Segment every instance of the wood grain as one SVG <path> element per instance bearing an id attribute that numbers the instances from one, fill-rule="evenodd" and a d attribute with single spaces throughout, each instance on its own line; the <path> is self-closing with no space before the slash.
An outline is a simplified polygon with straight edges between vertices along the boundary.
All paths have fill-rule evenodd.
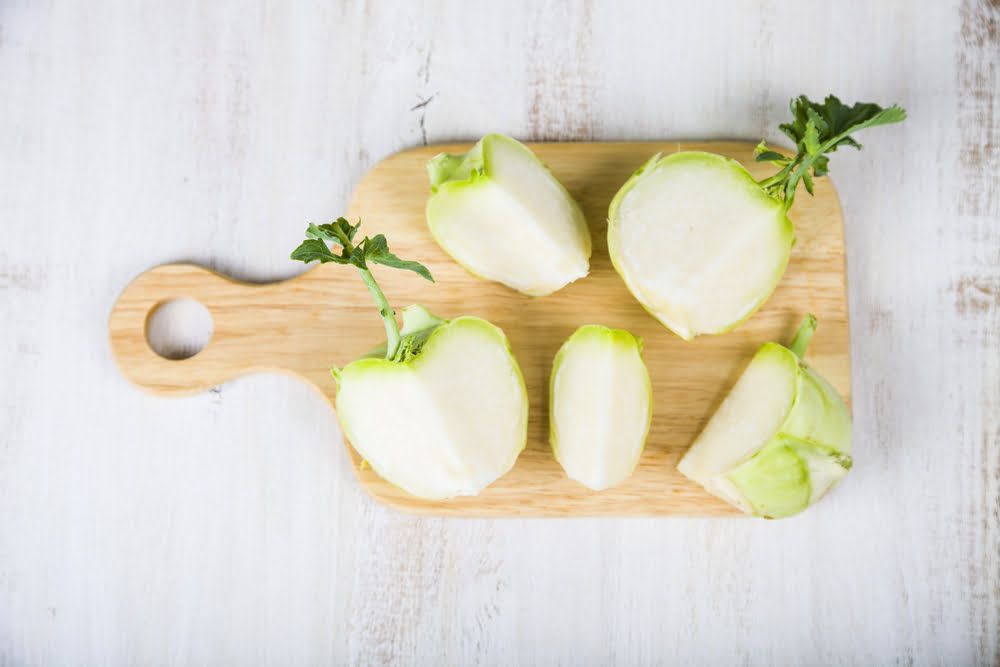
<path id="1" fill-rule="evenodd" d="M 837 196 L 827 179 L 818 183 L 815 197 L 802 196 L 793 210 L 798 240 L 787 273 L 770 302 L 735 332 L 687 343 L 670 333 L 639 307 L 611 266 L 606 247 L 606 209 L 619 185 L 653 153 L 704 149 L 735 157 L 761 175 L 770 168 L 752 161 L 753 144 L 736 142 L 672 143 L 539 143 L 531 146 L 581 203 L 595 239 L 590 275 L 547 298 L 526 297 L 498 284 L 473 278 L 443 253 L 427 232 L 423 212 L 428 192 L 423 168 L 428 158 L 440 151 L 465 152 L 467 144 L 428 146 L 400 152 L 377 164 L 359 183 L 349 210 L 352 218 L 361 217 L 366 234 L 385 233 L 397 255 L 425 262 L 438 281 L 433 285 L 404 272 L 377 270 L 383 289 L 395 304 L 421 303 L 445 318 L 467 313 L 483 316 L 505 329 L 524 374 L 530 401 L 528 444 L 513 470 L 477 496 L 434 502 L 415 499 L 379 477 L 349 448 L 360 483 L 377 499 L 402 510 L 432 514 L 478 516 L 677 515 L 720 516 L 738 513 L 678 473 L 674 466 L 761 342 L 788 340 L 806 312 L 814 312 L 822 324 L 807 358 L 848 400 L 850 391 L 849 336 L 844 268 L 843 230 Z M 164 265 L 141 275 L 123 292 L 110 317 L 110 334 L 115 357 L 126 376 L 144 388 L 160 394 L 183 394 L 207 389 L 239 375 L 264 371 L 286 371 L 307 379 L 333 404 L 335 388 L 327 367 L 346 364 L 378 344 L 381 326 L 368 296 L 353 272 L 331 264 L 320 266 L 293 280 L 262 286 L 238 283 L 191 265 Z M 654 413 L 646 447 L 633 477 L 615 488 L 596 493 L 567 478 L 553 458 L 547 440 L 547 385 L 553 356 L 568 334 L 586 322 L 628 329 L 645 340 L 644 356 L 653 381 Z M 166 299 L 193 297 L 205 305 L 215 320 L 213 339 L 201 353 L 182 361 L 163 359 L 146 342 L 145 323 L 151 312 Z"/>

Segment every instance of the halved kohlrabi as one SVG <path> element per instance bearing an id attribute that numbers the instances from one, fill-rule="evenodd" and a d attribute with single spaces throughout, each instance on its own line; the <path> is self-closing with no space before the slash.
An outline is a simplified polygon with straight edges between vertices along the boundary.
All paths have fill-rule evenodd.
<path id="1" fill-rule="evenodd" d="M 781 203 L 766 194 L 739 162 L 719 155 L 701 152 L 684 152 L 651 158 L 617 193 L 609 209 L 608 245 L 613 264 L 639 302 L 656 318 L 686 341 L 702 333 L 720 333 L 730 330 L 754 311 L 770 296 L 786 268 L 794 238 L 793 228 Z"/>
<path id="2" fill-rule="evenodd" d="M 763 345 L 678 466 L 678 470 L 715 495 L 748 513 L 769 518 L 787 517 L 799 512 L 814 503 L 845 475 L 851 466 L 851 419 L 849 410 L 834 388 L 801 360 L 816 325 L 815 317 L 809 315 L 789 348 L 773 342 Z"/>
<path id="3" fill-rule="evenodd" d="M 338 371 L 337 414 L 349 441 L 379 475 L 413 495 L 429 500 L 479 494 L 484 488 L 510 470 L 526 443 L 528 402 L 524 382 L 505 336 L 499 328 L 480 318 L 466 316 L 445 322 L 432 317 L 419 305 L 405 309 L 402 341 L 414 330 L 425 340 L 401 359 L 361 358 Z"/>
<path id="4" fill-rule="evenodd" d="M 828 154 L 845 145 L 861 148 L 849 133 L 870 127 L 902 121 L 906 113 L 900 108 L 861 103 L 848 107 L 833 96 L 818 104 L 801 95 L 790 103 L 794 121 L 779 127 L 796 145 L 797 154 L 791 157 L 769 150 L 762 141 L 756 151 L 757 159 L 782 167 L 778 173 L 757 182 L 739 162 L 724 156 L 702 152 L 681 152 L 665 156 L 655 155 L 624 184 L 614 198 L 609 208 L 608 247 L 614 265 L 637 300 L 657 319 L 687 341 L 700 334 L 721 334 L 739 325 L 769 298 L 786 269 L 794 239 L 793 227 L 787 215 L 800 181 L 812 195 L 814 178 L 828 173 Z"/>
<path id="5" fill-rule="evenodd" d="M 445 322 L 416 304 L 404 310 L 402 330 L 398 327 L 395 314 L 368 267 L 372 263 L 414 271 L 432 281 L 426 268 L 415 262 L 402 260 L 390 252 L 384 235 L 353 241 L 359 227 L 340 217 L 334 224 L 308 226 L 307 239 L 292 254 L 292 259 L 350 264 L 358 269 L 381 314 L 386 332 L 386 343 L 373 352 L 332 372 L 338 384 L 336 399 L 337 414 L 349 442 L 382 478 L 418 497 L 435 500 L 477 494 L 511 468 L 526 444 L 528 401 L 522 374 L 502 330 L 477 317 L 463 316 Z M 327 244 L 340 245 L 340 252 L 334 252 Z"/>
<path id="6" fill-rule="evenodd" d="M 642 452 L 650 424 L 652 391 L 649 375 L 641 355 L 642 342 L 627 331 L 596 325 L 586 325 L 579 328 L 561 347 L 554 360 L 550 383 L 550 441 L 555 456 L 569 477 L 594 490 L 600 491 L 622 482 L 632 474 Z"/>
<path id="7" fill-rule="evenodd" d="M 497 134 L 491 134 L 482 138 L 468 153 L 461 155 L 440 154 L 427 163 L 432 193 L 426 208 L 427 225 L 439 245 L 460 264 L 474 275 L 502 283 L 522 293 L 534 296 L 547 295 L 588 274 L 592 240 L 580 208 L 567 191 L 527 147 L 513 139 Z"/>

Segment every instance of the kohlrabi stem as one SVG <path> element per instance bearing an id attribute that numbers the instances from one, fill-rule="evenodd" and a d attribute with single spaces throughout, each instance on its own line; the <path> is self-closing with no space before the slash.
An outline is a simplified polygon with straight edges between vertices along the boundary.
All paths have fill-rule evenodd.
<path id="1" fill-rule="evenodd" d="M 803 358 L 811 338 L 815 331 L 818 325 L 817 318 L 810 313 L 808 313 L 788 348 L 800 359 Z"/>
<path id="2" fill-rule="evenodd" d="M 335 222 L 321 225 L 310 224 L 305 232 L 306 238 L 290 255 L 291 259 L 308 263 L 315 261 L 322 263 L 334 263 L 356 267 L 376 304 L 383 320 L 387 338 L 386 359 L 392 360 L 399 350 L 401 339 L 400 330 L 395 318 L 395 313 L 368 267 L 371 263 L 412 271 L 433 282 L 433 278 L 427 268 L 417 262 L 401 259 L 390 251 L 385 236 L 380 234 L 370 238 L 366 236 L 356 245 L 354 241 L 361 223 L 353 225 L 344 217 L 340 217 Z M 328 243 L 340 247 L 339 254 Z"/>
<path id="3" fill-rule="evenodd" d="M 394 311 L 368 268 L 359 269 L 360 274 L 375 302 L 383 320 L 387 338 L 386 359 L 392 359 L 395 355 L 400 342 L 400 334 Z"/>

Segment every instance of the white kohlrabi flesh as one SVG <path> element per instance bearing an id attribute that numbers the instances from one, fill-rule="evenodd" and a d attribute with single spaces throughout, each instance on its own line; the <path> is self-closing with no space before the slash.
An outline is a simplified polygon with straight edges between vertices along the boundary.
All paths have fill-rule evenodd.
<path id="1" fill-rule="evenodd" d="M 641 341 L 627 331 L 596 325 L 586 325 L 578 329 L 563 345 L 555 357 L 550 384 L 550 441 L 555 456 L 569 477 L 597 491 L 619 484 L 631 475 L 643 450 L 651 419 L 651 385 L 649 375 L 641 355 Z"/>
<path id="2" fill-rule="evenodd" d="M 651 314 L 686 341 L 698 335 L 720 333 L 732 329 L 752 313 L 770 296 L 785 270 L 794 239 L 793 228 L 781 203 L 764 192 L 741 164 L 729 158 L 704 152 L 685 152 L 651 158 L 617 193 L 609 209 L 608 245 L 612 261 L 633 295 Z"/>
<path id="3" fill-rule="evenodd" d="M 567 191 L 529 149 L 515 140 L 498 134 L 486 135 L 465 155 L 439 154 L 428 165 L 432 194 L 426 206 L 427 225 L 439 245 L 460 264 L 475 275 L 504 284 L 522 293 L 534 296 L 547 295 L 588 274 L 592 240 L 580 208 Z"/>
<path id="4" fill-rule="evenodd" d="M 350 363 L 338 373 L 337 414 L 350 443 L 381 477 L 411 494 L 426 499 L 442 499 L 476 494 L 511 469 L 526 443 L 528 401 L 522 375 L 502 331 L 485 320 L 466 316 L 435 324 L 416 354 L 407 360 L 398 361 L 367 357 Z M 412 328 L 423 326 L 410 324 L 415 316 L 427 322 L 423 309 L 405 311 L 402 337 L 405 342 Z"/>
<path id="5" fill-rule="evenodd" d="M 815 178 L 828 174 L 829 154 L 841 146 L 861 147 L 850 134 L 871 127 L 903 121 L 907 114 L 898 106 L 884 108 L 868 102 L 846 106 L 831 94 L 821 104 L 801 95 L 790 102 L 792 121 L 779 127 L 794 144 L 796 153 L 788 156 L 771 150 L 761 141 L 755 152 L 757 161 L 772 163 L 780 170 L 757 182 L 739 162 L 720 155 L 700 152 L 684 152 L 652 158 L 621 187 L 609 209 L 608 246 L 614 265 L 637 300 L 661 322 L 684 339 L 725 332 L 739 325 L 767 300 L 785 271 L 794 239 L 793 228 L 787 216 L 800 182 L 812 195 Z"/>
<path id="6" fill-rule="evenodd" d="M 851 420 L 849 410 L 834 388 L 803 362 L 802 356 L 817 322 L 809 315 L 789 349 L 775 342 L 763 345 L 678 466 L 678 470 L 712 493 L 750 514 L 772 518 L 786 517 L 802 511 L 820 498 L 847 473 L 851 466 Z"/>
<path id="7" fill-rule="evenodd" d="M 526 444 L 528 401 L 523 377 L 503 331 L 483 319 L 467 316 L 444 322 L 416 304 L 404 310 L 402 330 L 397 324 L 395 313 L 370 270 L 371 263 L 412 271 L 433 282 L 430 272 L 418 262 L 401 259 L 390 251 L 384 235 L 354 241 L 360 226 L 341 218 L 330 224 L 308 226 L 305 240 L 290 256 L 299 261 L 352 265 L 357 268 L 375 303 L 386 330 L 386 343 L 380 348 L 332 373 L 338 384 L 336 400 L 337 413 L 347 439 L 369 465 L 387 481 L 420 498 L 436 500 L 476 494 L 509 470 Z"/>

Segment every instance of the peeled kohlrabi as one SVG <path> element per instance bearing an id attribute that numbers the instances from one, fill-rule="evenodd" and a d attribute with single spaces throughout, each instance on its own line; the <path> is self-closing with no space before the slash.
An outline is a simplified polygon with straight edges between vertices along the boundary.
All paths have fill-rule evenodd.
<path id="1" fill-rule="evenodd" d="M 632 474 L 642 452 L 651 421 L 651 385 L 648 372 L 641 356 L 642 342 L 627 331 L 596 325 L 586 325 L 578 329 L 562 346 L 554 360 L 550 384 L 550 441 L 555 456 L 569 477 L 594 490 L 600 491 L 622 482 Z"/>
<path id="2" fill-rule="evenodd" d="M 816 326 L 816 319 L 809 314 L 788 348 L 774 342 L 763 345 L 678 466 L 678 470 L 712 493 L 748 513 L 769 518 L 787 517 L 803 510 L 818 500 L 847 473 L 851 466 L 851 417 L 848 409 L 834 388 L 803 362 L 802 357 Z"/>
<path id="3" fill-rule="evenodd" d="M 387 336 L 386 345 L 332 373 L 337 382 L 336 412 L 349 442 L 381 477 L 417 497 L 434 500 L 476 494 L 511 469 L 526 443 L 528 400 L 522 374 L 502 330 L 477 317 L 464 316 L 447 321 L 435 317 L 418 304 L 404 309 L 401 331 L 389 303 L 368 268 L 369 263 L 411 270 L 432 281 L 430 273 L 419 263 L 401 260 L 389 251 L 383 235 L 353 243 L 358 227 L 341 218 L 332 224 L 308 227 L 306 240 L 292 254 L 293 260 L 348 263 L 358 268 L 383 318 Z M 341 253 L 334 253 L 327 244 L 339 244 Z"/>
<path id="4" fill-rule="evenodd" d="M 588 228 L 578 205 L 538 158 L 523 144 L 502 135 L 489 134 L 464 155 L 439 154 L 427 163 L 432 195 L 427 203 L 426 216 L 431 233 L 442 248 L 471 273 L 485 279 L 497 281 L 527 295 L 537 296 L 549 294 L 588 274 L 591 242 Z"/>
<path id="5" fill-rule="evenodd" d="M 904 110 L 896 106 L 884 109 L 874 104 L 859 103 L 849 108 L 831 95 L 821 105 L 802 96 L 791 101 L 792 122 L 779 127 L 795 143 L 797 154 L 791 158 L 770 150 L 761 141 L 756 160 L 774 163 L 782 169 L 772 176 L 757 182 L 737 160 L 706 152 L 680 152 L 665 156 L 655 155 L 625 183 L 609 206 L 608 245 L 613 264 L 636 299 L 655 317 L 686 341 L 700 334 L 716 334 L 731 330 L 756 311 L 770 296 L 785 271 L 795 237 L 788 213 L 800 181 L 812 195 L 814 178 L 828 173 L 828 154 L 843 146 L 861 147 L 850 134 L 874 126 L 898 122 L 905 118 Z"/>

